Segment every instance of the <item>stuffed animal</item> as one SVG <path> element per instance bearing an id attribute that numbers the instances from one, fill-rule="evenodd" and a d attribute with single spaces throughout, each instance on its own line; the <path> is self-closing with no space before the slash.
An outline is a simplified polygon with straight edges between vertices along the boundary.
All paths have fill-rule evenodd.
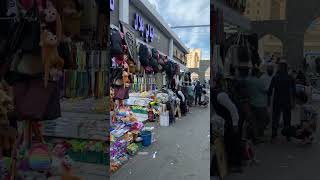
<path id="1" fill-rule="evenodd" d="M 58 12 L 51 1 L 47 0 L 46 9 L 43 9 L 43 17 L 41 25 L 42 29 L 40 39 L 40 45 L 42 48 L 42 60 L 44 67 L 45 76 L 44 81 L 45 87 L 47 87 L 48 82 L 50 75 L 51 68 L 59 70 L 62 70 L 64 65 L 64 60 L 59 56 L 57 48 L 61 40 L 62 36 L 62 28 L 60 16 Z M 53 72 L 57 72 L 59 71 L 55 71 Z"/>
<path id="2" fill-rule="evenodd" d="M 124 70 L 122 76 L 123 78 L 123 82 L 125 87 L 129 87 L 130 82 L 129 77 L 129 73 L 125 71 Z"/>
<path id="3" fill-rule="evenodd" d="M 51 68 L 56 68 L 54 69 L 62 70 L 64 65 L 64 60 L 60 57 L 58 53 L 57 46 L 58 40 L 57 42 L 57 37 L 50 32 L 45 30 L 41 34 L 41 40 L 40 44 L 42 47 L 42 60 L 44 67 L 45 72 L 45 76 L 44 81 L 45 87 L 47 87 Z"/>
<path id="4" fill-rule="evenodd" d="M 16 1 L 18 0 L 10 0 L 7 2 L 8 6 L 7 8 L 8 10 L 6 14 L 8 16 L 17 16 L 18 14 L 18 6 Z"/>

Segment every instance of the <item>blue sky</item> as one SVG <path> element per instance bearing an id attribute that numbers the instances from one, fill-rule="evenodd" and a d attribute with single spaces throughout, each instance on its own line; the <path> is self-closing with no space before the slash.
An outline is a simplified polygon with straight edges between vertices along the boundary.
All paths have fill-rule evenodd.
<path id="1" fill-rule="evenodd" d="M 191 25 L 206 25 L 210 24 L 210 0 L 148 0 L 168 23 L 168 24 L 172 26 Z M 209 59 L 210 55 L 210 30 L 209 26 L 204 28 L 196 28 L 178 29 L 174 29 L 174 30 L 188 48 L 198 48 L 202 49 L 202 59 Z"/>

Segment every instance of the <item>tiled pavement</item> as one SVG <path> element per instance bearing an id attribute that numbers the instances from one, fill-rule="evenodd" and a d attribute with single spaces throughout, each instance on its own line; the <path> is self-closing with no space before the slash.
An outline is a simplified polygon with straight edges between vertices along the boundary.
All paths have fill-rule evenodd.
<path id="1" fill-rule="evenodd" d="M 209 180 L 209 161 L 210 157 L 209 136 L 210 131 L 209 122 L 209 115 L 210 111 L 209 108 L 202 108 L 196 107 L 191 109 L 191 113 L 184 117 L 180 120 L 176 120 L 176 123 L 169 127 L 162 127 L 156 128 L 156 136 L 157 141 L 143 151 L 148 153 L 145 155 L 135 155 L 132 159 L 113 175 L 111 177 L 112 180 L 133 180 L 138 179 L 145 180 L 143 179 L 154 180 Z"/>
<path id="2" fill-rule="evenodd" d="M 293 180 L 303 180 L 301 179 L 315 180 L 319 179 L 319 175 L 320 149 L 320 142 L 316 140 L 315 144 L 309 145 L 298 145 L 294 143 L 274 144 L 267 143 L 260 145 L 256 148 L 257 159 L 261 161 L 258 165 L 250 167 L 246 167 L 243 174 L 232 174 L 225 180 L 286 180 L 284 179 Z M 293 123 L 298 121 L 298 113 L 295 111 L 293 114 Z M 317 109 L 320 113 L 320 103 L 312 103 Z M 319 130 L 315 138 L 319 140 L 320 135 Z"/>

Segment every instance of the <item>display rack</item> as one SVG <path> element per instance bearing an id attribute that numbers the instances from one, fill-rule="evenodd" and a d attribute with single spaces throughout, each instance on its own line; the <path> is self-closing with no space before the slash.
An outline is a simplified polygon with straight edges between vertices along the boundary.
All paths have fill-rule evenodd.
<path id="1" fill-rule="evenodd" d="M 78 113 L 80 112 L 73 113 L 67 112 L 63 112 L 62 117 L 55 120 L 46 121 L 42 122 L 43 124 L 42 131 L 45 137 L 65 138 L 74 139 L 90 140 L 107 141 L 107 134 L 109 118 L 107 115 L 102 114 L 98 114 Z"/>

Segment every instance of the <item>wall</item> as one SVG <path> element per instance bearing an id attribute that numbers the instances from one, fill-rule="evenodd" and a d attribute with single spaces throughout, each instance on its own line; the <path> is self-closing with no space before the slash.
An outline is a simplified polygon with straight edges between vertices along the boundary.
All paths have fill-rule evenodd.
<path id="1" fill-rule="evenodd" d="M 168 55 L 169 53 L 169 38 L 163 34 L 155 24 L 151 22 L 152 21 L 148 18 L 138 9 L 131 3 L 130 2 L 129 13 L 129 23 L 132 28 L 134 24 L 135 13 L 138 13 L 142 18 L 144 22 L 144 24 L 148 24 L 152 26 L 153 27 L 155 32 L 155 36 L 153 40 L 153 42 L 149 42 L 148 44 L 153 47 L 165 54 Z M 135 35 L 136 37 L 142 40 L 143 40 L 143 38 L 137 30 L 135 33 Z"/>
<path id="2" fill-rule="evenodd" d="M 119 25 L 119 0 L 114 0 L 115 2 L 115 7 L 114 11 L 110 11 L 110 23 L 117 26 Z"/>
<path id="3" fill-rule="evenodd" d="M 173 57 L 179 60 L 181 64 L 182 63 L 186 65 L 186 61 L 187 63 L 186 59 L 186 55 L 180 50 L 179 49 L 175 44 L 173 47 Z"/>

